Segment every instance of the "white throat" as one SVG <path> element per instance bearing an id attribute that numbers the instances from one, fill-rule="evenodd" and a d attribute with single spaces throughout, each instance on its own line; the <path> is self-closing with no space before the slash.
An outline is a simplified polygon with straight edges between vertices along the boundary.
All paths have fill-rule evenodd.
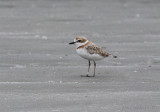
<path id="1" fill-rule="evenodd" d="M 88 39 L 86 42 L 82 43 L 76 43 L 76 48 L 77 48 L 86 44 L 87 42 L 88 44 Z"/>

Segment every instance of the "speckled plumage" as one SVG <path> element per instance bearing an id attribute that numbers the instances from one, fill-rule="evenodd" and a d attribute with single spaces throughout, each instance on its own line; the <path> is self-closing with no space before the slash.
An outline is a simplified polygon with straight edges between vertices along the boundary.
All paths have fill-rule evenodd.
<path id="1" fill-rule="evenodd" d="M 109 55 L 109 53 L 108 53 L 103 50 L 101 50 L 103 49 L 99 47 L 95 44 L 91 42 L 89 42 L 89 43 L 85 48 L 87 49 L 88 53 L 93 54 L 97 54 L 104 57 L 108 57 Z"/>

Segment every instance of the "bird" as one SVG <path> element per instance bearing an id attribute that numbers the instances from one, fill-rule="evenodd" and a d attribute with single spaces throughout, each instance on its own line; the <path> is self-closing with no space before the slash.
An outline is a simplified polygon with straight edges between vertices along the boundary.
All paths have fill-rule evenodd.
<path id="1" fill-rule="evenodd" d="M 85 37 L 81 36 L 77 36 L 74 40 L 75 41 L 68 43 L 71 44 L 75 44 L 76 46 L 76 50 L 78 55 L 87 60 L 88 60 L 88 71 L 86 75 L 81 75 L 81 77 L 95 77 L 96 63 L 96 61 L 98 61 L 110 56 L 113 56 L 113 58 L 117 58 L 117 56 L 111 54 L 105 51 L 100 47 L 98 46 L 94 43 L 90 41 Z M 95 62 L 94 63 L 94 71 L 93 75 L 89 75 L 90 65 L 91 67 L 91 61 Z"/>

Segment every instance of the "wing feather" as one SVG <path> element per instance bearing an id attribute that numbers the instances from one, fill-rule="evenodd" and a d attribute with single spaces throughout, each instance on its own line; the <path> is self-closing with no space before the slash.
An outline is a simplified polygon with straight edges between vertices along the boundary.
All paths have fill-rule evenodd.
<path id="1" fill-rule="evenodd" d="M 91 43 L 85 47 L 87 49 L 88 53 L 93 54 L 98 54 L 104 57 L 108 57 L 109 55 L 110 54 L 102 50 L 102 48 L 101 48 L 96 45 L 92 43 Z"/>

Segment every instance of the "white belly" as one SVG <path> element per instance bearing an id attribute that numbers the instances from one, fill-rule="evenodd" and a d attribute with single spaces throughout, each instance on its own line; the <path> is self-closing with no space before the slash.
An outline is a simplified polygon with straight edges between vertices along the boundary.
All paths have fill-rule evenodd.
<path id="1" fill-rule="evenodd" d="M 93 60 L 94 61 L 103 59 L 104 57 L 97 54 L 92 54 L 88 53 L 86 49 L 84 48 L 82 49 L 77 49 L 77 51 L 78 55 L 79 55 L 83 58 L 89 60 Z"/>

